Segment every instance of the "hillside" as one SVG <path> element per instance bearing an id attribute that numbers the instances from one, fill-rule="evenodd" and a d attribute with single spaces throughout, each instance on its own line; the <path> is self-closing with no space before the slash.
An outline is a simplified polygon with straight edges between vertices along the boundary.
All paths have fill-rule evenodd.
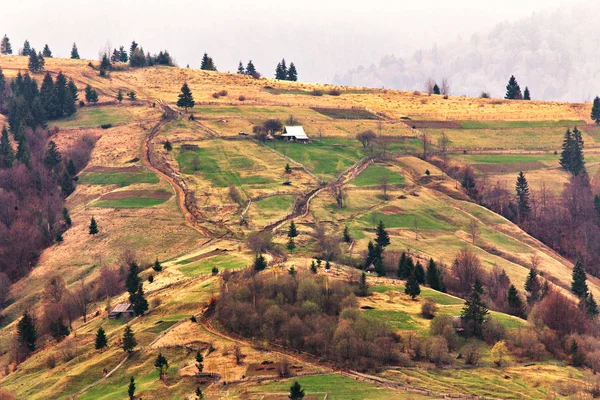
<path id="1" fill-rule="evenodd" d="M 534 190 L 544 181 L 557 186 L 569 178 L 558 166 L 558 156 L 565 128 L 580 125 L 583 131 L 590 174 L 597 170 L 597 129 L 589 124 L 590 104 L 510 101 L 422 95 L 398 91 L 348 87 L 334 87 L 283 82 L 222 73 L 162 67 L 117 70 L 102 78 L 86 61 L 48 58 L 45 70 L 55 74 L 61 71 L 74 79 L 81 92 L 88 83 L 99 91 L 99 104 L 82 106 L 74 116 L 50 123 L 58 129 L 54 138 L 61 152 L 86 133 L 99 137 L 88 165 L 80 174 L 75 192 L 66 199 L 74 225 L 64 233 L 64 241 L 46 249 L 31 274 L 13 284 L 0 336 L 0 386 L 22 398 L 63 398 L 102 399 L 125 398 L 130 376 L 136 376 L 137 393 L 145 399 L 191 398 L 196 388 L 194 357 L 197 349 L 205 353 L 205 372 L 217 374 L 219 381 L 200 383 L 207 398 L 285 398 L 293 380 L 298 380 L 313 398 L 404 398 L 438 398 L 445 394 L 500 398 L 566 396 L 589 388 L 592 373 L 546 356 L 531 365 L 515 355 L 504 368 L 495 368 L 489 344 L 477 341 L 483 357 L 478 367 L 467 366 L 463 359 L 456 360 L 455 369 L 439 369 L 427 361 L 362 373 L 342 368 L 325 359 L 228 332 L 216 321 L 203 315 L 219 294 L 226 270 L 237 271 L 253 264 L 255 256 L 246 239 L 254 232 L 272 233 L 276 249 L 284 249 L 291 220 L 299 231 L 294 252 L 268 251 L 269 268 L 261 275 L 284 276 L 291 267 L 307 275 L 311 261 L 348 227 L 352 243 L 337 243 L 331 271 L 316 274 L 328 285 L 351 281 L 380 220 L 388 230 L 391 242 L 385 251 L 392 258 L 406 250 L 424 264 L 431 258 L 449 267 L 460 249 L 471 249 L 488 273 L 501 268 L 521 293 L 534 257 L 540 272 L 555 290 L 570 296 L 572 264 L 508 220 L 470 201 L 458 182 L 430 162 L 420 159 L 423 133 L 435 144 L 443 132 L 450 140 L 449 157 L 512 185 L 519 170 L 526 170 Z M 18 319 L 27 309 L 40 316 L 42 309 L 41 294 L 50 277 L 59 273 L 73 290 L 83 281 L 96 282 L 103 266 L 123 269 L 132 253 L 142 267 L 159 260 L 164 270 L 158 272 L 146 267 L 140 274 L 150 306 L 148 314 L 128 321 L 107 319 L 107 309 L 128 298 L 124 292 L 90 303 L 86 320 L 73 321 L 73 333 L 59 344 L 50 339 L 18 367 L 11 363 L 11 347 Z M 395 334 L 429 336 L 430 321 L 420 315 L 421 304 L 428 298 L 437 304 L 442 315 L 460 316 L 463 299 L 425 287 L 416 302 L 404 294 L 404 284 L 391 273 L 386 277 L 368 276 L 372 295 L 359 299 L 357 309 L 366 316 L 386 323 Z M 256 140 L 255 135 L 238 135 L 269 119 L 287 120 L 292 115 L 313 140 L 308 144 Z M 492 318 L 510 332 L 532 328 L 530 321 L 493 310 Z M 0 57 L 0 67 L 10 79 L 26 68 L 25 57 Z M 197 104 L 186 113 L 175 106 L 182 83 L 188 82 Z M 138 339 L 138 349 L 129 356 L 116 345 L 128 324 Z M 364 130 L 376 131 L 380 145 L 378 158 L 354 137 Z M 164 381 L 159 381 L 153 362 L 160 350 L 171 364 Z M 288 359 L 296 376 L 282 381 L 270 365 Z M 94 335 L 100 326 L 106 331 L 110 346 L 106 351 L 93 350 Z M 117 91 L 135 91 L 139 100 L 116 102 Z M 600 280 L 588 276 L 589 291 L 600 299 Z M 88 235 L 90 218 L 97 219 L 100 234 Z M 344 191 L 343 207 L 338 207 L 336 193 Z M 237 363 L 236 346 L 245 357 Z M 478 229 L 475 239 L 471 234 L 473 223 Z"/>

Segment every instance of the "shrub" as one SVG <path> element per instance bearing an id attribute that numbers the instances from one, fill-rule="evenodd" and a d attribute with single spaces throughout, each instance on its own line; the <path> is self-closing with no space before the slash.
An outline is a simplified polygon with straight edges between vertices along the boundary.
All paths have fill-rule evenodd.
<path id="1" fill-rule="evenodd" d="M 108 123 L 110 124 L 102 124 L 101 127 L 103 129 L 108 129 L 112 127 L 112 124 Z"/>
<path id="2" fill-rule="evenodd" d="M 508 353 L 506 345 L 504 341 L 498 341 L 493 347 L 491 351 L 491 353 L 492 361 L 497 365 L 495 366 L 501 367 L 505 361 L 506 359 L 507 353 Z"/>
<path id="3" fill-rule="evenodd" d="M 432 319 L 436 316 L 435 315 L 438 310 L 438 308 L 436 304 L 433 300 L 429 299 L 425 299 L 421 306 L 421 314 L 424 318 L 428 319 Z"/>
<path id="4" fill-rule="evenodd" d="M 309 93 L 313 96 L 323 96 L 323 94 L 324 94 L 322 90 L 316 89 L 314 89 Z"/>
<path id="5" fill-rule="evenodd" d="M 56 365 L 56 358 L 54 354 L 52 354 L 47 357 L 45 362 L 48 369 L 54 369 Z M 0 399 L 2 399 L 2 398 L 0 395 Z"/>
<path id="6" fill-rule="evenodd" d="M 465 360 L 465 364 L 476 366 L 481 358 L 481 353 L 478 345 L 474 343 L 467 343 L 462 350 L 462 354 Z"/>
<path id="7" fill-rule="evenodd" d="M 444 95 L 443 98 L 443 99 L 447 99 L 450 97 L 448 95 Z"/>
<path id="8" fill-rule="evenodd" d="M 505 338 L 505 329 L 503 325 L 492 317 L 488 317 L 483 327 L 483 340 L 488 343 L 495 343 Z"/>
<path id="9" fill-rule="evenodd" d="M 431 321 L 430 328 L 430 334 L 433 336 L 442 335 L 446 326 L 453 328 L 453 318 L 448 315 L 438 315 Z"/>
<path id="10" fill-rule="evenodd" d="M 149 283 L 153 283 L 154 279 L 154 276 L 153 275 L 149 275 L 148 277 L 148 281 Z"/>
<path id="11" fill-rule="evenodd" d="M 80 102 L 79 100 L 79 106 L 80 108 L 85 107 L 85 103 L 82 99 Z"/>
<path id="12" fill-rule="evenodd" d="M 442 337 L 435 337 L 430 340 L 427 350 L 427 356 L 430 362 L 434 363 L 437 366 L 448 365 L 452 363 L 452 358 L 450 355 L 447 341 Z"/>
<path id="13" fill-rule="evenodd" d="M 238 98 L 239 101 L 242 102 L 246 100 L 246 97 L 244 95 L 240 95 Z"/>
<path id="14" fill-rule="evenodd" d="M 413 95 L 418 96 L 421 94 L 418 90 L 414 90 L 416 91 L 413 91 Z"/>
<path id="15" fill-rule="evenodd" d="M 483 91 L 482 93 L 481 91 L 480 98 L 484 99 L 488 99 L 492 97 L 491 96 L 488 92 Z"/>
<path id="16" fill-rule="evenodd" d="M 161 301 L 160 298 L 156 297 L 154 298 L 153 298 L 151 304 L 153 308 L 156 308 L 160 306 L 161 305 Z"/>
<path id="17" fill-rule="evenodd" d="M 219 92 L 217 93 L 222 97 L 224 97 L 228 95 L 228 92 L 226 90 L 222 90 Z"/>
<path id="18" fill-rule="evenodd" d="M 516 355 L 530 360 L 537 361 L 541 360 L 545 354 L 544 345 L 539 340 L 535 331 L 531 329 L 519 329 L 510 335 L 509 341 L 515 351 Z"/>
<path id="19" fill-rule="evenodd" d="M 548 327 L 557 331 L 561 334 L 579 333 L 582 334 L 588 331 L 589 323 L 583 312 L 569 299 L 557 291 L 552 291 L 545 297 L 539 305 L 537 310 L 542 320 Z"/>
<path id="20" fill-rule="evenodd" d="M 332 96 L 339 96 L 341 95 L 341 91 L 338 89 L 333 89 L 329 90 L 328 94 Z"/>

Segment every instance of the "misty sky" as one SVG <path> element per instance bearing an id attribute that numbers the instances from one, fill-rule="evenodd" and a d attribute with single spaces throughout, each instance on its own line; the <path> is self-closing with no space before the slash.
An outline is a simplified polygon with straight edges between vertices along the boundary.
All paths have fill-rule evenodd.
<path id="1" fill-rule="evenodd" d="M 307 0 L 293 1 L 255 0 L 251 1 L 161 0 L 10 0 L 3 3 L 0 12 L 0 34 L 7 33 L 16 52 L 27 38 L 38 51 L 47 42 L 56 56 L 68 57 L 73 41 L 77 43 L 81 57 L 97 59 L 100 51 L 109 43 L 114 47 L 121 45 L 128 47 L 134 39 L 152 53 L 167 48 L 179 65 L 198 68 L 204 51 L 212 55 L 220 71 L 235 71 L 239 60 L 245 63 L 251 58 L 259 71 L 269 77 L 273 76 L 276 64 L 283 57 L 297 65 L 301 81 L 330 83 L 335 73 L 342 73 L 359 65 L 377 64 L 385 54 L 407 55 L 419 48 L 443 44 L 461 37 L 467 39 L 475 32 L 485 32 L 504 20 L 513 21 L 536 12 L 573 2 L 562 0 L 505 0 L 501 2 L 474 0 L 431 0 L 407 1 L 373 0 L 367 1 L 343 0 Z"/>

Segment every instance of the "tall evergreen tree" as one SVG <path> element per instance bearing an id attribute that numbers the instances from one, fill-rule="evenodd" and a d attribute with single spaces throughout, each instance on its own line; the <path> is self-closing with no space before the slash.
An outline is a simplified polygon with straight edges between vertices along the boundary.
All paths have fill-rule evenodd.
<path id="1" fill-rule="evenodd" d="M 298 73 L 295 64 L 292 62 L 289 67 L 287 72 L 287 76 L 286 79 L 290 81 L 297 81 L 298 79 Z"/>
<path id="2" fill-rule="evenodd" d="M 71 59 L 80 59 L 80 56 L 78 52 L 78 49 L 75 43 L 74 42 L 72 47 L 71 54 Z"/>
<path id="3" fill-rule="evenodd" d="M 137 341 L 136 339 L 133 331 L 129 325 L 128 324 L 125 328 L 122 339 L 122 347 L 125 352 L 131 353 L 137 345 Z"/>
<path id="4" fill-rule="evenodd" d="M 352 237 L 351 237 L 348 225 L 347 224 L 344 228 L 343 234 L 343 238 L 344 242 L 349 243 L 353 242 L 352 241 Z"/>
<path id="5" fill-rule="evenodd" d="M 431 257 L 427 266 L 426 275 L 426 281 L 429 286 L 434 290 L 443 291 L 444 287 L 443 281 L 443 277 L 434 260 Z"/>
<path id="6" fill-rule="evenodd" d="M 520 221 L 524 221 L 528 216 L 531 210 L 530 205 L 530 194 L 529 190 L 528 183 L 525 176 L 521 170 L 517 178 L 516 185 L 516 193 L 519 216 Z"/>
<path id="7" fill-rule="evenodd" d="M 34 321 L 30 314 L 27 312 L 25 312 L 22 317 L 19 321 L 17 325 L 17 336 L 19 344 L 31 352 L 36 350 L 36 342 L 38 337 L 37 332 Z"/>
<path id="8" fill-rule="evenodd" d="M 296 249 L 296 247 L 295 242 L 293 237 L 289 237 L 288 241 L 286 246 L 289 251 L 292 252 Z"/>
<path id="9" fill-rule="evenodd" d="M 528 90 L 528 87 L 525 87 L 525 89 L 523 93 L 523 100 L 531 100 L 529 88 Z"/>
<path id="10" fill-rule="evenodd" d="M 139 273 L 139 268 L 136 262 L 129 262 L 129 269 L 128 274 L 126 278 L 125 286 L 129 294 L 132 295 L 136 293 L 141 282 L 141 280 L 138 275 Z"/>
<path id="11" fill-rule="evenodd" d="M 408 279 L 414 268 L 414 265 L 411 257 L 404 252 L 403 252 L 400 258 L 398 268 L 398 278 L 403 279 L 403 280 Z"/>
<path id="12" fill-rule="evenodd" d="M 200 69 L 203 70 L 207 70 L 209 65 L 209 57 L 207 53 L 204 53 L 203 57 L 202 57 Z"/>
<path id="13" fill-rule="evenodd" d="M 368 285 L 366 277 L 366 273 L 363 271 L 361 275 L 360 281 L 359 284 L 358 295 L 362 297 L 366 297 L 368 294 Z"/>
<path id="14" fill-rule="evenodd" d="M 578 260 L 575 265 L 573 269 L 572 276 L 571 290 L 575 295 L 581 299 L 587 298 L 588 293 L 588 288 L 586 280 L 587 280 L 585 269 L 581 261 L 582 260 Z"/>
<path id="15" fill-rule="evenodd" d="M 421 263 L 419 262 L 417 262 L 414 269 L 415 273 L 415 275 L 419 284 L 424 284 L 425 282 L 425 271 Z"/>
<path id="16" fill-rule="evenodd" d="M 137 290 L 134 294 L 130 294 L 129 299 L 132 306 L 134 312 L 136 316 L 143 316 L 148 309 L 149 309 L 149 305 L 144 293 L 143 289 L 143 285 L 141 282 L 138 286 Z"/>
<path id="17" fill-rule="evenodd" d="M 52 53 L 48 45 L 49 44 L 45 44 L 45 45 L 42 52 L 43 57 L 48 58 L 53 58 Z"/>
<path id="18" fill-rule="evenodd" d="M 187 113 L 188 108 L 193 108 L 195 104 L 192 93 L 187 84 L 188 83 L 184 83 L 181 89 L 181 93 L 178 96 L 177 106 L 181 108 L 184 108 Z"/>
<path id="19" fill-rule="evenodd" d="M 292 220 L 289 227 L 288 233 L 288 237 L 293 238 L 294 238 L 298 236 L 298 232 L 295 224 L 293 220 Z"/>
<path id="20" fill-rule="evenodd" d="M 136 49 L 138 49 L 138 43 L 137 43 L 134 41 L 133 40 L 130 46 L 129 53 L 129 58 L 131 59 Z"/>
<path id="21" fill-rule="evenodd" d="M 97 91 L 88 84 L 86 87 L 85 92 L 85 97 L 87 102 L 90 103 L 94 103 L 98 102 L 98 96 Z"/>
<path id="22" fill-rule="evenodd" d="M 440 95 L 441 92 L 439 87 L 436 82 L 433 87 L 433 94 L 438 95 Z"/>
<path id="23" fill-rule="evenodd" d="M 201 350 L 198 350 L 195 357 L 196 363 L 197 374 L 199 375 L 202 374 L 204 366 L 203 365 L 204 358 L 203 357 L 200 351 Z"/>
<path id="24" fill-rule="evenodd" d="M 58 111 L 60 106 L 57 97 L 53 79 L 49 72 L 47 72 L 44 77 L 42 84 L 40 88 L 40 98 L 48 119 L 55 119 L 58 115 Z"/>
<path id="25" fill-rule="evenodd" d="M 0 42 L 0 53 L 4 55 L 11 55 L 12 53 L 12 47 L 9 39 L 6 33 Z"/>
<path id="26" fill-rule="evenodd" d="M 120 46 L 119 51 L 119 61 L 125 63 L 129 62 L 128 61 L 128 54 L 124 47 L 125 46 Z"/>
<path id="27" fill-rule="evenodd" d="M 135 400 L 135 389 L 136 391 L 135 380 L 133 376 L 130 378 L 130 382 L 128 388 L 128 392 L 129 400 Z"/>
<path id="28" fill-rule="evenodd" d="M 581 131 L 579 131 L 577 127 L 574 127 L 573 132 L 573 139 L 571 157 L 571 173 L 576 176 L 580 173 L 585 171 L 585 164 L 583 151 L 584 149 L 584 142 L 582 138 Z"/>
<path id="29" fill-rule="evenodd" d="M 56 118 L 59 118 L 65 115 L 68 115 L 69 110 L 69 102 L 74 103 L 71 96 L 69 99 L 70 92 L 65 75 L 60 71 L 56 78 L 54 86 L 56 94 L 56 98 L 58 103 L 56 110 Z"/>
<path id="30" fill-rule="evenodd" d="M 541 299 L 541 295 L 542 287 L 539 280 L 537 270 L 533 268 L 531 268 L 525 283 L 525 290 L 528 294 L 527 299 L 528 304 L 532 305 Z"/>
<path id="31" fill-rule="evenodd" d="M 514 75 L 511 75 L 511 76 L 508 83 L 506 87 L 506 92 L 505 99 L 516 100 L 520 100 L 522 99 L 522 95 L 521 90 Z"/>
<path id="32" fill-rule="evenodd" d="M 376 230 L 376 243 L 380 245 L 381 247 L 385 247 L 389 245 L 390 243 L 389 235 L 385 229 L 385 227 L 382 220 L 380 220 Z"/>
<path id="33" fill-rule="evenodd" d="M 9 168 L 12 166 L 14 159 L 14 152 L 10 143 L 8 129 L 4 125 L 0 139 L 0 168 L 4 169 Z"/>
<path id="34" fill-rule="evenodd" d="M 481 290 L 474 284 L 468 299 L 465 302 L 463 309 L 461 313 L 461 317 L 466 328 L 469 332 L 478 337 L 481 337 L 483 332 L 483 325 L 489 312 L 485 303 L 482 298 Z"/>
<path id="35" fill-rule="evenodd" d="M 165 356 L 160 352 L 159 353 L 157 357 L 154 362 L 155 367 L 159 373 L 159 380 L 163 380 L 169 367 L 168 361 L 167 360 Z"/>
<path id="36" fill-rule="evenodd" d="M 89 234 L 91 235 L 95 235 L 99 233 L 99 231 L 97 223 L 94 217 L 92 215 L 91 221 L 89 227 Z"/>
<path id="37" fill-rule="evenodd" d="M 405 294 L 409 295 L 412 299 L 413 300 L 419 295 L 421 291 L 417 277 L 416 271 L 413 269 L 409 276 L 405 286 Z"/>
<path id="38" fill-rule="evenodd" d="M 254 76 L 256 73 L 257 72 L 252 60 L 249 60 L 246 67 L 245 74 L 250 76 Z"/>
<path id="39" fill-rule="evenodd" d="M 280 62 L 279 62 L 276 67 L 275 75 L 275 79 L 280 80 L 284 80 L 286 77 L 286 75 L 284 75 L 282 67 Z"/>
<path id="40" fill-rule="evenodd" d="M 300 384 L 296 381 L 295 380 L 293 384 L 290 388 L 290 393 L 288 397 L 291 400 L 301 400 L 305 397 L 305 393 Z"/>
<path id="41" fill-rule="evenodd" d="M 27 40 L 25 40 L 21 54 L 23 56 L 29 56 L 31 51 L 31 47 L 29 41 Z"/>
<path id="42" fill-rule="evenodd" d="M 38 72 L 40 67 L 38 56 L 35 51 L 35 49 L 32 49 L 29 55 L 28 68 L 32 73 Z"/>
<path id="43" fill-rule="evenodd" d="M 25 165 L 29 167 L 30 163 L 30 153 L 26 137 L 24 134 L 20 136 L 18 143 L 16 156 L 16 160 Z"/>
<path id="44" fill-rule="evenodd" d="M 239 63 L 237 73 L 240 74 L 246 74 L 246 72 L 242 63 L 242 61 L 239 61 Z"/>
<path id="45" fill-rule="evenodd" d="M 508 290 L 507 295 L 507 302 L 510 309 L 510 313 L 517 316 L 522 317 L 523 315 L 523 304 L 521 299 L 515 286 L 511 285 Z"/>
<path id="46" fill-rule="evenodd" d="M 55 142 L 51 140 L 48 144 L 45 154 L 44 161 L 44 165 L 50 170 L 52 170 L 58 166 L 62 162 L 62 157 L 56 146 Z"/>
<path id="47" fill-rule="evenodd" d="M 254 270 L 257 271 L 261 271 L 267 268 L 267 264 L 266 260 L 263 254 L 257 254 L 254 261 Z"/>
<path id="48" fill-rule="evenodd" d="M 105 331 L 101 326 L 97 331 L 95 341 L 95 349 L 97 350 L 101 350 L 107 347 L 108 343 Z"/>
<path id="49" fill-rule="evenodd" d="M 593 318 L 595 318 L 599 313 L 598 307 L 596 302 L 591 293 L 589 293 L 586 299 L 586 311 L 587 315 Z"/>
<path id="50" fill-rule="evenodd" d="M 593 102 L 593 104 L 591 112 L 591 118 L 596 124 L 600 124 L 600 97 L 596 96 Z"/>

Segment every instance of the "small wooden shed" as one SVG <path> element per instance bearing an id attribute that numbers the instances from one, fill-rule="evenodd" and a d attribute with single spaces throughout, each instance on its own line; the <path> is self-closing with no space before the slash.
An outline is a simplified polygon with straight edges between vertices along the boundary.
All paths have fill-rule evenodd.
<path id="1" fill-rule="evenodd" d="M 135 316 L 135 313 L 131 304 L 132 303 L 118 303 L 109 314 L 108 317 L 110 319 L 131 318 Z"/>

